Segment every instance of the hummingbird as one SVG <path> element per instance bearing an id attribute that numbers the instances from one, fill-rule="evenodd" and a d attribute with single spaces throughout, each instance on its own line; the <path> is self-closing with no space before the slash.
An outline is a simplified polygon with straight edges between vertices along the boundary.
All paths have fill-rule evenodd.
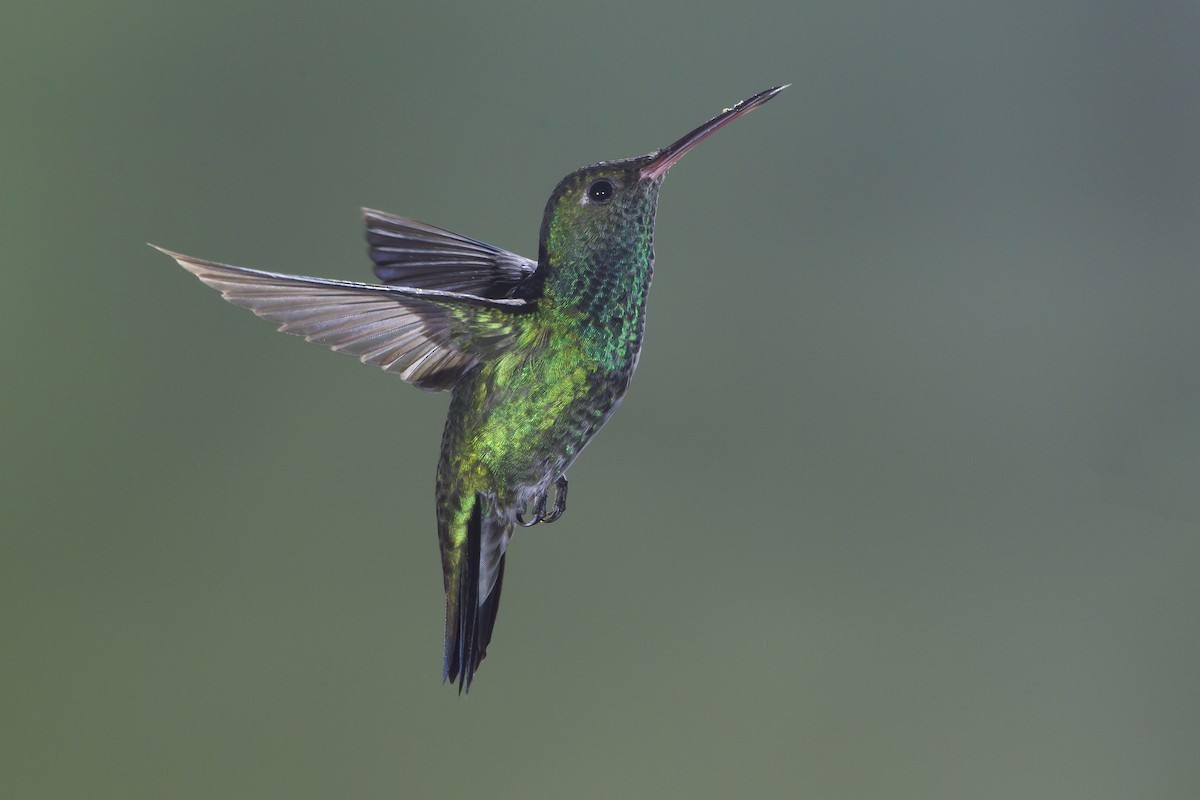
<path id="1" fill-rule="evenodd" d="M 452 391 L 435 483 L 436 517 L 446 599 L 442 679 L 467 692 L 492 639 L 504 575 L 506 555 L 515 528 L 557 521 L 566 509 L 568 468 L 614 412 L 628 388 L 639 359 L 654 258 L 653 239 L 658 195 L 666 173 L 681 157 L 716 130 L 773 99 L 786 85 L 765 90 L 727 109 L 664 148 L 639 157 L 600 162 L 574 171 L 559 182 L 545 206 L 536 261 L 435 226 L 364 208 L 367 241 L 378 284 L 297 276 L 228 265 L 159 249 L 230 302 L 278 325 L 279 330 L 357 357 L 427 391 Z"/>

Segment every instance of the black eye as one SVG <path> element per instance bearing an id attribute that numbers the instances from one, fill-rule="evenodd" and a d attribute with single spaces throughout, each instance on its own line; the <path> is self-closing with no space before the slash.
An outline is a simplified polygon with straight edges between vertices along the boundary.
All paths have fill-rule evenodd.
<path id="1" fill-rule="evenodd" d="M 606 179 L 600 179 L 591 184 L 587 191 L 587 195 L 591 202 L 599 204 L 603 204 L 609 202 L 612 198 L 615 192 L 615 188 L 612 182 Z"/>

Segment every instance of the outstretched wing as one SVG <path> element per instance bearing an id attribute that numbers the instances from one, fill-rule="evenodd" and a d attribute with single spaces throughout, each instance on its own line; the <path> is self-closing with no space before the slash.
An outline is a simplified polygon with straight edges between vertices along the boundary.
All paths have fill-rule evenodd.
<path id="1" fill-rule="evenodd" d="M 375 265 L 374 272 L 379 280 L 390 285 L 458 292 L 488 299 L 511 298 L 516 287 L 536 270 L 536 262 L 510 252 L 446 230 L 405 218 L 369 209 L 364 209 L 370 256 Z"/>
<path id="2" fill-rule="evenodd" d="M 531 305 L 518 299 L 489 299 L 446 291 L 384 286 L 272 273 L 188 257 L 156 247 L 234 304 L 252 310 L 257 316 L 280 324 L 279 331 L 301 335 L 309 340 L 356 356 L 431 392 L 451 388 L 464 374 L 481 361 L 496 357 L 514 342 L 523 314 Z"/>

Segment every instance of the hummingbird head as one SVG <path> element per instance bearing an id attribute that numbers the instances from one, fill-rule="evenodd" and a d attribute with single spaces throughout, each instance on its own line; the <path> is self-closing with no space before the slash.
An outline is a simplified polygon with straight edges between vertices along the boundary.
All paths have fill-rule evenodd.
<path id="1" fill-rule="evenodd" d="M 627 274 L 648 273 L 653 257 L 652 242 L 658 192 L 668 170 L 685 154 L 714 131 L 772 99 L 787 85 L 763 91 L 729 108 L 666 147 L 643 156 L 594 164 L 567 175 L 553 191 L 545 210 L 540 236 L 539 269 L 547 290 L 559 295 L 579 295 L 594 292 L 598 280 L 606 284 Z"/>

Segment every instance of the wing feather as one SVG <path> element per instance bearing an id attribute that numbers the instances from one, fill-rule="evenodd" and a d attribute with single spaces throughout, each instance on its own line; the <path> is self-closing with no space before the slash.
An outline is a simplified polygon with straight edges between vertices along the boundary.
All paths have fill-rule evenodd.
<path id="1" fill-rule="evenodd" d="M 536 262 L 497 247 L 433 226 L 403 217 L 369 209 L 364 209 L 369 251 L 377 278 L 389 285 L 459 292 L 489 299 L 512 297 L 519 284 L 536 272 Z"/>
<path id="2" fill-rule="evenodd" d="M 518 331 L 522 314 L 532 306 L 522 299 L 486 298 L 449 290 L 377 285 L 272 273 L 203 260 L 160 249 L 203 282 L 220 292 L 225 299 L 279 325 L 278 329 L 356 356 L 426 390 L 450 389 L 474 365 L 499 355 L 512 343 Z"/>

